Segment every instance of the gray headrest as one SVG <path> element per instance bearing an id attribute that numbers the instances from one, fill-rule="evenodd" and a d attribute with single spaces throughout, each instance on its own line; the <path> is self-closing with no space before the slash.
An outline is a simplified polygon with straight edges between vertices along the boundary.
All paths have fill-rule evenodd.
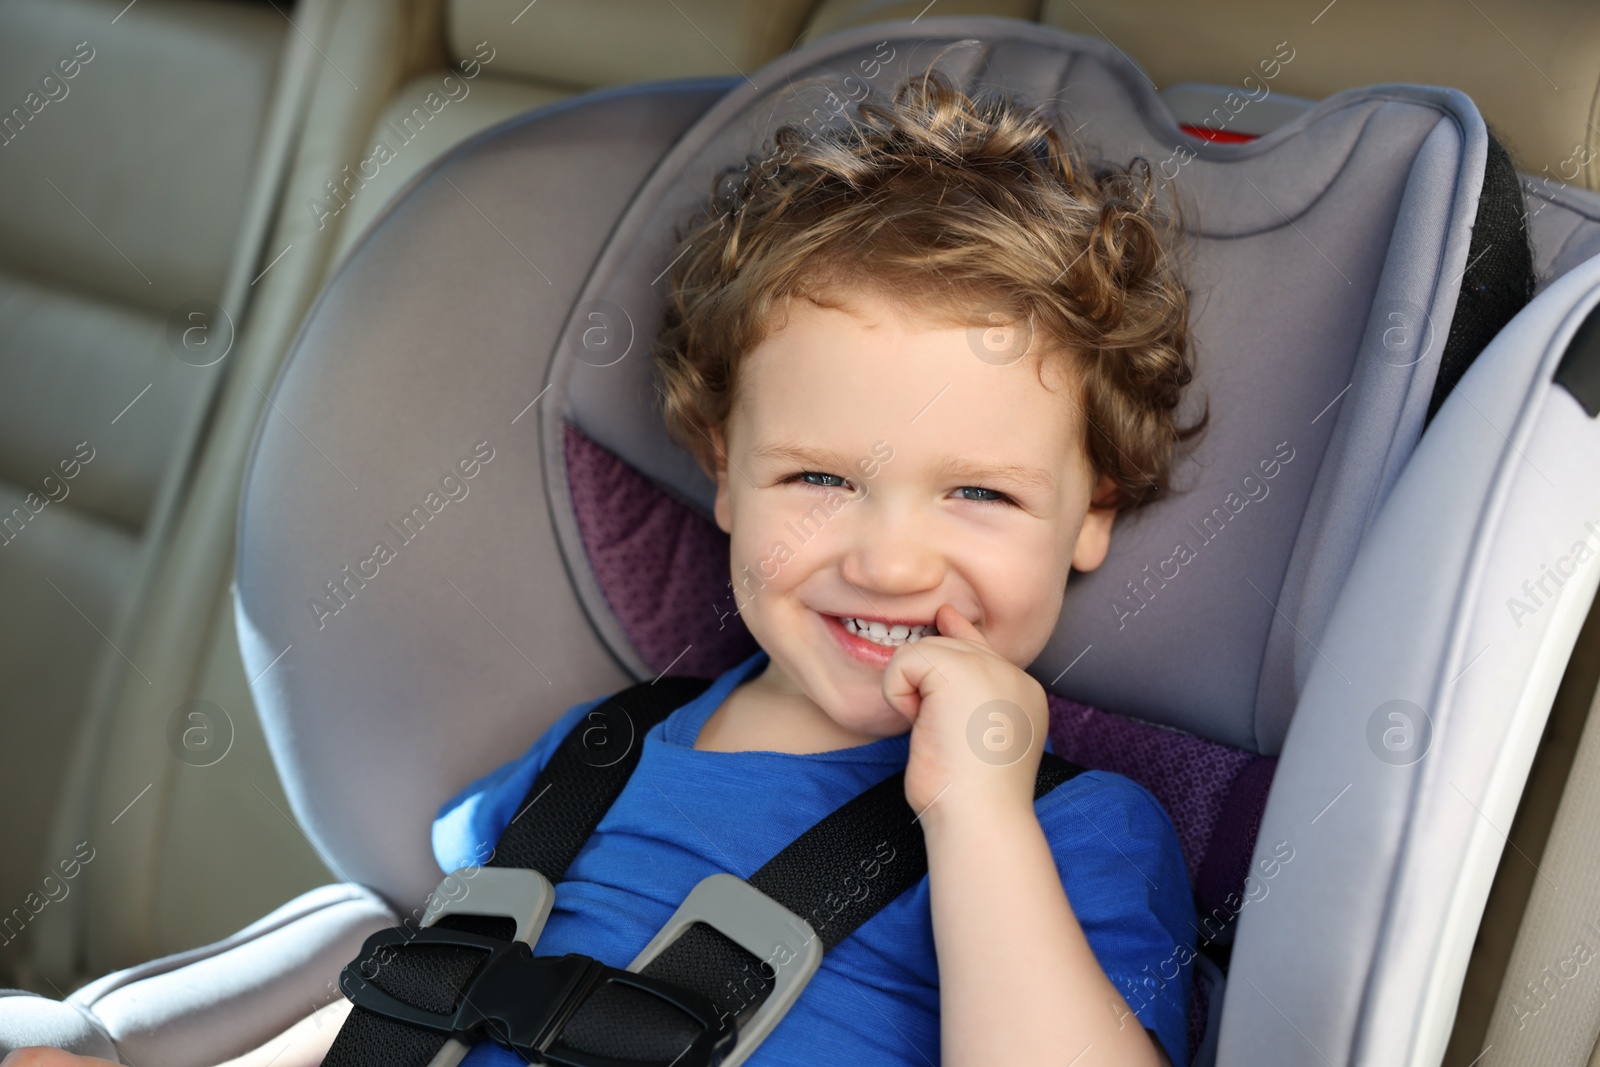
<path id="1" fill-rule="evenodd" d="M 486 132 L 419 176 L 364 237 L 307 318 L 264 415 L 241 501 L 237 594 L 241 644 L 266 731 L 300 820 L 339 874 L 405 900 L 436 881 L 426 835 L 435 807 L 459 786 L 525 748 L 560 711 L 645 673 L 582 561 L 559 446 L 565 420 L 698 507 L 708 508 L 712 487 L 653 415 L 649 346 L 660 320 L 659 278 L 670 259 L 673 229 L 703 198 L 717 169 L 757 151 L 779 124 L 811 115 L 827 85 L 889 91 L 949 42 L 973 39 L 942 62 L 959 85 L 994 85 L 1058 104 L 1093 150 L 1114 160 L 1146 155 L 1197 209 L 1197 402 L 1211 400 L 1213 430 L 1176 482 L 1188 491 L 1119 521 L 1106 564 L 1070 581 L 1058 631 L 1032 671 L 1057 693 L 1257 751 L 1277 751 L 1318 637 L 1363 533 L 1418 439 L 1463 270 L 1488 141 L 1473 104 L 1456 91 L 1393 85 L 1337 94 L 1294 123 L 1247 145 L 1200 144 L 1179 131 L 1141 72 L 1106 42 L 1006 19 L 958 18 L 870 26 L 829 37 L 741 79 L 638 86 L 577 98 Z M 600 367 L 577 341 L 595 309 L 632 329 L 629 356 Z"/>
<path id="2" fill-rule="evenodd" d="M 703 198 L 717 169 L 757 151 L 778 124 L 810 118 L 823 89 L 894 55 L 876 80 L 887 88 L 923 66 L 939 47 L 968 33 L 978 40 L 947 57 L 946 66 L 964 86 L 992 85 L 1058 104 L 1068 126 L 1096 153 L 1121 162 L 1142 154 L 1197 208 L 1197 373 L 1188 412 L 1207 394 L 1215 410 L 1208 441 L 1176 479 L 1188 492 L 1119 520 L 1108 559 L 1098 570 L 1071 578 L 1057 632 L 1032 671 L 1060 694 L 1264 753 L 1277 751 L 1324 622 L 1363 532 L 1419 437 L 1463 270 L 1487 143 L 1484 127 L 1470 100 L 1453 90 L 1391 85 L 1341 93 L 1290 125 L 1247 145 L 1200 144 L 1180 131 L 1144 74 L 1107 42 L 1007 20 L 919 22 L 919 34 L 865 26 L 781 59 L 719 102 L 668 155 L 627 212 L 574 310 L 580 320 L 596 309 L 627 309 L 639 356 L 601 367 L 570 345 L 557 352 L 549 404 L 625 460 L 709 511 L 714 488 L 652 414 L 648 342 L 661 324 L 658 276 L 671 257 L 672 227 Z M 546 463 L 559 463 L 559 419 L 546 421 Z"/>

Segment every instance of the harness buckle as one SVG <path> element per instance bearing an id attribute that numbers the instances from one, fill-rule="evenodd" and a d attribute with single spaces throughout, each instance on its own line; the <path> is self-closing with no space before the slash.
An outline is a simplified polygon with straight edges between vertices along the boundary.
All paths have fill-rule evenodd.
<path id="1" fill-rule="evenodd" d="M 515 924 L 513 940 L 531 946 L 536 943 L 554 904 L 554 887 L 542 873 L 528 868 L 461 867 L 445 876 L 430 896 L 420 923 L 421 929 L 409 932 L 402 927 L 389 932 L 401 935 L 377 944 L 369 937 L 359 956 L 341 971 L 340 990 L 354 1003 L 364 1007 L 387 996 L 369 983 L 393 952 L 397 942 L 409 943 L 444 916 L 455 914 L 511 918 Z M 451 1039 L 429 1063 L 427 1067 L 456 1067 L 472 1047 L 460 1039 Z M 382 1014 L 390 1014 L 381 1008 L 368 1008 Z"/>
<path id="2" fill-rule="evenodd" d="M 511 918 L 516 924 L 513 940 L 535 945 L 553 907 L 554 887 L 544 875 L 533 869 L 497 867 L 463 867 L 445 876 L 430 896 L 420 923 L 421 927 L 430 927 L 445 915 L 457 914 Z"/>
<path id="3" fill-rule="evenodd" d="M 738 1040 L 720 1067 L 739 1067 L 786 1014 L 822 963 L 823 945 L 807 921 L 743 879 L 720 871 L 700 881 L 650 942 L 629 965 L 628 971 L 640 971 L 694 923 L 704 922 L 759 959 L 771 962 L 773 989 L 762 1002 L 736 1029 Z"/>
<path id="4" fill-rule="evenodd" d="M 480 952 L 485 956 L 449 1011 L 435 1012 L 401 1001 L 369 981 L 347 984 L 351 967 L 341 977 L 341 986 L 356 1006 L 405 1024 L 449 1035 L 454 1043 L 466 1044 L 487 1038 L 513 1050 L 531 1063 L 583 1067 L 611 1067 L 615 1061 L 567 1048 L 553 1049 L 566 1023 L 590 995 L 607 982 L 628 986 L 657 997 L 690 1017 L 701 1028 L 696 1040 L 673 1063 L 688 1067 L 716 1067 L 737 1036 L 732 1029 L 718 1034 L 716 1010 L 710 1000 L 687 988 L 606 965 L 583 954 L 535 957 L 527 942 L 501 940 L 464 931 L 430 927 L 412 931 L 396 927 L 370 935 L 352 968 L 380 958 L 397 946 L 448 946 Z"/>
<path id="5" fill-rule="evenodd" d="M 368 936 L 359 955 L 340 974 L 340 989 L 358 1008 L 450 1037 L 427 1067 L 456 1067 L 477 1040 L 489 1039 L 516 1051 L 531 1063 L 579 1067 L 616 1067 L 616 1061 L 560 1045 L 561 1031 L 587 998 L 609 982 L 654 996 L 688 1017 L 700 1030 L 690 1046 L 671 1061 L 654 1067 L 738 1067 L 791 1007 L 820 964 L 823 950 L 809 923 L 745 881 L 725 872 L 711 875 L 698 884 L 627 969 L 613 968 L 585 955 L 533 956 L 533 948 L 553 905 L 554 889 L 543 875 L 529 869 L 483 868 L 449 875 L 432 898 L 419 929 L 391 928 Z M 736 1026 L 725 1026 L 714 1001 L 694 989 L 638 973 L 694 923 L 704 922 L 768 965 L 772 992 Z M 432 1011 L 398 999 L 372 982 L 396 953 L 427 946 L 447 946 L 484 955 L 448 1011 Z M 513 941 L 433 925 L 446 914 L 511 917 L 517 924 Z M 452 900 L 444 889 L 469 878 L 470 888 Z"/>

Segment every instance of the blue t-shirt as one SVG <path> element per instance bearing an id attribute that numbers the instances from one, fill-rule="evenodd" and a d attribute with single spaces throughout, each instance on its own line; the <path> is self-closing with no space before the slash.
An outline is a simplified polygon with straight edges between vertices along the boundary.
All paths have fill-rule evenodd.
<path id="1" fill-rule="evenodd" d="M 581 952 L 619 969 L 628 965 L 700 880 L 718 871 L 747 878 L 811 826 L 861 792 L 907 766 L 910 732 L 845 749 L 800 755 L 767 751 L 719 752 L 694 749 L 702 725 L 737 685 L 766 668 L 764 650 L 719 677 L 701 696 L 677 709 L 645 735 L 637 769 L 557 886 L 555 904 L 534 950 L 539 956 Z M 1183 858 L 1169 818 L 1151 794 L 1123 775 L 1090 769 L 1052 790 L 1034 804 L 1070 904 L 1099 963 L 1144 1027 L 1155 1031 L 1176 1067 L 1187 1064 L 1187 1025 L 1195 914 Z M 752 1067 L 814 1067 L 853 1064 L 923 1066 L 940 1064 L 939 989 L 927 874 L 831 950 L 792 1008 L 746 1062 Z M 570 708 L 525 754 L 465 788 L 442 806 L 431 839 L 443 871 L 483 863 L 560 741 L 602 698 Z M 463 1067 L 513 1067 L 521 1057 L 486 1040 L 470 1051 Z"/>

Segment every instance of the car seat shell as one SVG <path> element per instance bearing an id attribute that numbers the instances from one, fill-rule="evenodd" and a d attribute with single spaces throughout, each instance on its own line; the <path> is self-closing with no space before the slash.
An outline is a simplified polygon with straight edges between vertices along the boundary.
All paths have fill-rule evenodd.
<path id="1" fill-rule="evenodd" d="M 303 705 L 302 686 L 331 682 L 328 670 L 347 677 L 353 663 L 365 655 L 397 667 L 388 649 L 414 647 L 435 622 L 408 624 L 404 617 L 373 619 L 356 635 L 347 624 L 380 589 L 395 597 L 410 597 L 413 591 L 399 587 L 423 577 L 444 594 L 425 594 L 430 605 L 422 615 L 442 610 L 462 620 L 453 632 L 468 632 L 487 617 L 509 635 L 508 623 L 527 640 L 496 638 L 497 651 L 459 647 L 438 651 L 455 666 L 505 653 L 512 656 L 555 704 L 564 706 L 626 678 L 604 670 L 585 684 L 568 688 L 565 678 L 542 678 L 524 657 L 528 647 L 550 648 L 556 662 L 571 654 L 592 665 L 598 650 L 586 648 L 578 619 L 532 625 L 534 616 L 547 620 L 560 613 L 556 601 L 535 606 L 487 587 L 493 580 L 464 584 L 416 572 L 441 567 L 443 551 L 395 547 L 416 560 L 413 567 L 385 569 L 370 592 L 340 570 L 368 553 L 373 538 L 428 489 L 428 475 L 411 475 L 411 487 L 377 483 L 398 471 L 447 470 L 475 441 L 451 441 L 437 431 L 441 412 L 467 412 L 475 406 L 504 404 L 510 408 L 499 422 L 504 434 L 523 434 L 537 416 L 546 445 L 540 452 L 510 452 L 512 464 L 545 464 L 566 571 L 582 599 L 587 618 L 635 678 L 667 664 L 644 664 L 629 648 L 590 575 L 569 516 L 564 514 L 558 464 L 561 417 L 550 409 L 567 404 L 573 422 L 594 439 L 691 502 L 706 495 L 708 483 L 683 452 L 669 446 L 658 423 L 649 416 L 649 368 L 641 353 L 610 368 L 592 367 L 572 354 L 573 323 L 581 323 L 591 296 L 635 309 L 633 326 L 639 337 L 648 337 L 653 304 L 625 292 L 596 289 L 564 293 L 570 274 L 545 279 L 524 250 L 550 246 L 575 250 L 609 240 L 611 247 L 591 274 L 595 281 L 606 279 L 616 261 L 637 261 L 625 284 L 647 285 L 671 257 L 661 258 L 670 236 L 664 223 L 641 237 L 655 246 L 637 247 L 577 213 L 580 202 L 602 216 L 601 203 L 634 203 L 614 231 L 624 236 L 646 205 L 621 175 L 626 161 L 630 175 L 656 169 L 658 180 L 677 189 L 684 206 L 702 198 L 717 162 L 740 154 L 732 144 L 707 152 L 699 169 L 667 182 L 681 156 L 696 147 L 681 144 L 662 160 L 647 159 L 646 126 L 664 146 L 672 140 L 659 132 L 672 120 L 647 108 L 666 106 L 673 90 L 656 88 L 595 95 L 538 113 L 538 122 L 523 120 L 482 135 L 420 178 L 377 224 L 325 292 L 306 323 L 274 394 L 274 403 L 296 423 L 326 426 L 317 447 L 346 456 L 373 488 L 358 492 L 334 466 L 306 446 L 287 420 L 264 420 L 241 510 L 239 617 L 247 667 L 253 675 L 266 669 L 294 640 L 295 630 L 305 634 L 295 652 L 260 677 L 258 699 L 276 755 L 285 763 L 288 790 L 313 839 L 351 877 L 402 900 L 426 891 L 435 877 L 419 831 L 406 818 L 409 847 L 393 839 L 383 825 L 402 814 L 395 804 L 412 801 L 366 789 L 335 802 L 340 767 L 357 768 L 354 778 L 364 778 L 360 753 L 345 750 L 339 735 L 348 728 L 384 748 L 386 742 L 358 724 L 364 715 L 383 715 L 391 724 L 388 729 L 426 738 L 448 728 L 430 709 L 449 700 L 448 689 L 430 693 L 434 682 L 413 676 L 394 692 L 383 692 L 388 670 L 379 667 L 345 698 L 365 707 L 317 722 L 318 742 L 294 718 L 280 721 L 280 712 Z M 1092 655 L 1073 668 L 1072 697 L 1257 751 L 1271 752 L 1273 745 L 1256 743 L 1251 694 L 1261 672 L 1261 642 L 1273 624 L 1276 608 L 1233 578 L 1230 590 L 1243 589 L 1255 602 L 1228 606 L 1238 619 L 1188 643 L 1204 651 L 1186 654 L 1174 646 L 1193 628 L 1187 597 L 1215 610 L 1218 597 L 1203 575 L 1190 580 L 1191 594 L 1179 582 L 1159 614 L 1135 620 L 1145 631 L 1139 638 L 1171 655 L 1202 655 L 1220 662 L 1246 662 L 1253 676 L 1247 684 L 1230 678 L 1207 694 L 1208 679 L 1194 676 L 1181 661 L 1152 672 L 1166 692 L 1142 693 L 1122 660 L 1096 665 Z M 1316 172 L 1326 175 L 1350 174 L 1365 160 L 1358 132 L 1389 121 L 1423 147 L 1420 165 L 1444 159 L 1458 122 L 1472 123 L 1471 102 L 1447 90 L 1395 87 L 1373 90 L 1368 98 L 1342 94 L 1317 109 L 1326 126 L 1309 116 L 1296 128 L 1332 146 L 1332 163 L 1322 160 Z M 1030 56 L 1046 56 L 1047 86 L 1052 87 L 1066 74 L 1060 44 L 1069 41 L 1077 66 L 1067 82 L 1092 85 L 1092 91 L 1113 101 L 1104 105 L 1119 121 L 1130 108 L 1129 93 L 1156 116 L 1161 106 L 1128 63 L 1102 41 L 1077 38 L 1040 27 L 991 18 L 920 22 L 906 39 L 924 41 L 930 25 L 957 41 L 966 33 L 990 42 L 994 71 L 1013 71 Z M 1313 433 L 1326 434 L 1349 407 L 1385 405 L 1393 420 L 1404 410 L 1412 429 L 1390 425 L 1382 434 L 1366 434 L 1331 467 L 1348 465 L 1366 472 L 1346 492 L 1361 503 L 1352 515 L 1338 508 L 1321 526 L 1343 523 L 1354 537 L 1365 525 L 1379 478 L 1391 477 L 1408 434 L 1416 434 L 1432 382 L 1423 380 L 1428 360 L 1437 360 L 1437 345 L 1386 379 L 1375 373 L 1358 374 L 1347 404 L 1313 426 Z M 1073 577 L 1061 627 L 1041 663 L 1089 620 L 1112 619 L 1105 587 L 1123 578 L 1129 559 L 1140 560 L 1155 537 L 1169 534 L 1157 521 L 1180 527 L 1187 517 L 1175 509 L 1204 492 L 1221 502 L 1225 491 L 1215 481 L 1176 499 L 1163 517 L 1159 505 L 1131 518 L 1122 543 L 1098 572 Z M 1470 217 L 1461 207 L 1473 201 L 1470 142 L 1455 142 L 1467 159 L 1448 184 L 1456 210 L 1448 227 L 1430 235 L 1430 265 L 1411 282 L 1410 292 L 1393 285 L 1387 301 L 1431 308 L 1463 266 Z M 1331 329 L 1328 319 L 1341 320 L 1342 337 L 1323 343 L 1342 346 L 1348 361 L 1382 362 L 1382 309 L 1374 316 L 1372 294 L 1346 296 L 1350 289 L 1308 249 L 1302 254 L 1335 280 L 1317 315 L 1297 313 L 1291 326 L 1303 332 Z M 522 558 L 542 549 L 547 522 L 524 496 L 495 503 L 496 513 L 476 531 L 478 559 Z M 516 709 L 528 699 L 521 680 L 496 681 L 486 675 L 478 683 L 496 711 L 482 721 L 477 762 L 510 746 L 531 727 L 525 713 Z M 867 26 L 773 63 L 773 78 L 786 80 L 819 53 L 858 61 L 870 55 L 890 29 Z M 1298 529 L 1292 518 L 1288 527 L 1245 532 L 1258 540 L 1206 547 L 1213 570 L 1222 571 L 1239 554 L 1274 557 L 1281 568 Z M 1242 380 L 1259 388 L 1305 376 L 1305 366 L 1285 374 L 1277 345 L 1257 340 L 1248 371 L 1239 373 L 1240 343 L 1231 346 L 1234 399 Z M 1218 223 L 1226 237 L 1216 243 L 1231 250 L 1278 218 L 1272 239 L 1303 240 L 1257 193 L 1255 204 L 1245 199 L 1244 223 Z M 1348 370 L 1321 368 L 1318 381 L 1283 388 L 1303 393 L 1299 401 L 1308 421 L 1337 397 L 1349 380 Z M 1189 165 L 1225 173 L 1227 167 L 1277 161 L 1269 146 L 1201 145 L 1209 154 Z M 601 164 L 579 156 L 603 107 L 614 109 L 618 145 L 605 140 L 606 153 L 630 152 Z M 1213 442 L 1227 440 L 1233 465 L 1246 471 L 1274 447 L 1233 429 L 1213 434 Z M 1315 448 L 1306 448 L 1300 466 L 1288 465 L 1274 490 L 1304 500 L 1316 479 Z M 317 495 L 318 523 L 299 523 L 292 543 L 259 516 L 289 514 L 309 492 Z M 1362 270 L 1374 284 L 1390 244 L 1388 232 L 1345 262 L 1346 275 Z M 407 765 L 400 777 L 441 774 L 458 784 L 473 775 L 448 765 L 455 757 L 428 744 L 427 767 Z M 403 388 L 385 386 L 391 407 L 380 414 L 356 412 L 343 398 L 371 394 L 376 382 L 403 378 L 411 384 Z M 450 292 L 439 263 L 464 263 L 472 255 L 496 267 L 479 267 L 470 286 Z M 1408 156 L 1405 166 L 1382 165 L 1374 182 L 1403 202 L 1412 173 Z M 1223 289 L 1212 288 L 1196 328 L 1205 344 L 1207 322 L 1222 315 Z M 461 345 L 451 326 L 469 322 L 473 330 L 471 349 L 454 359 L 436 359 L 436 352 Z M 719 110 L 736 108 L 719 91 L 726 83 L 704 83 L 697 106 L 716 98 Z M 537 218 L 515 218 L 514 202 L 535 199 L 550 206 Z M 758 143 L 777 113 L 747 120 L 744 134 Z M 1200 383 L 1215 403 L 1229 403 L 1230 393 L 1206 379 L 1206 361 L 1202 358 Z M 339 512 L 353 502 L 373 500 L 389 493 L 388 508 Z M 1302 195 L 1301 202 L 1283 201 L 1284 210 L 1313 209 L 1331 197 Z M 456 515 L 443 514 L 438 528 L 466 519 L 475 505 L 464 500 Z M 396 857 L 409 850 L 413 857 L 402 882 L 394 881 Z M 469 418 L 457 438 L 490 432 L 481 419 Z M 1392 231 L 1395 205 L 1367 213 Z M 1262 139 L 1282 146 L 1298 143 L 1293 128 Z M 330 634 L 347 643 L 334 660 L 321 636 Z M 553 350 L 557 368 L 549 376 L 539 364 L 540 353 Z M 1096 698 L 1098 689 L 1124 679 L 1114 699 Z M 318 812 L 335 810 L 348 830 L 336 830 Z M 1403 216 L 1402 226 L 1424 226 L 1421 210 Z M 413 294 L 398 307 L 390 306 L 386 295 L 399 291 Z M 1359 237 L 1363 227 L 1346 217 L 1339 228 Z M 720 127 L 722 119 L 713 112 L 697 130 Z M 1370 378 L 1377 393 L 1366 398 L 1362 381 Z M 385 425 L 405 428 L 399 436 L 380 432 Z M 1212 700 L 1228 705 L 1207 719 Z M 313 595 L 322 597 L 324 615 L 312 607 Z M 1217 450 L 1202 458 L 1220 467 Z M 560 152 L 541 151 L 543 144 L 560 144 Z M 1445 307 L 1438 307 L 1434 319 L 1448 319 Z M 543 596 L 560 598 L 560 589 L 547 589 Z M 968 63 L 976 63 L 977 51 L 967 49 Z M 1073 644 L 1073 657 L 1091 641 Z M 690 120 L 679 111 L 679 129 Z M 1334 183 L 1341 196 L 1354 194 Z M 420 818 L 428 806 L 415 803 Z M 1431 221 L 1442 218 L 1435 204 Z M 932 49 L 922 45 L 924 63 Z M 588 227 L 580 241 L 579 222 Z M 1227 218 L 1218 208 L 1210 217 Z M 1401 155 L 1391 144 L 1386 154 Z"/>
<path id="2" fill-rule="evenodd" d="M 1300 408 L 1309 432 L 1301 464 L 1275 485 L 1287 517 L 1206 549 L 1214 575 L 1177 584 L 1126 659 L 1101 658 L 1074 668 L 1073 694 L 1255 751 L 1273 751 L 1292 705 L 1294 660 L 1316 658 L 1294 638 L 1319 629 L 1367 527 L 1419 435 L 1443 341 L 1421 326 L 1447 322 L 1462 275 L 1488 138 L 1469 100 L 1454 91 L 1394 85 L 1342 93 L 1257 143 L 1200 146 L 1182 177 L 1203 191 L 1200 232 L 1214 250 L 1208 277 L 1250 280 L 1207 287 L 1196 333 L 1221 320 L 1229 345 L 1225 376 L 1199 381 L 1214 401 L 1238 400 L 1241 383 Z M 402 374 L 415 386 L 398 418 L 411 428 L 402 450 L 414 450 L 422 399 L 470 405 L 451 366 L 417 351 L 448 343 L 439 326 L 465 320 L 478 326 L 477 388 L 501 407 L 504 427 L 538 416 L 547 491 L 564 563 L 589 623 L 636 679 L 672 665 L 642 659 L 595 581 L 570 509 L 561 438 L 569 422 L 682 498 L 705 507 L 709 484 L 650 416 L 650 366 L 642 357 L 658 303 L 650 288 L 670 258 L 672 223 L 703 197 L 716 171 L 757 148 L 775 124 L 811 109 L 804 91 L 780 97 L 776 87 L 807 86 L 830 68 L 868 71 L 894 53 L 902 75 L 934 50 L 926 35 L 973 43 L 948 57 L 959 76 L 1061 101 L 1104 126 L 1095 149 L 1122 158 L 1182 136 L 1135 68 L 1107 44 L 997 19 L 926 23 L 900 37 L 888 27 L 863 27 L 786 58 L 720 96 L 687 136 L 673 139 L 606 239 L 587 282 L 557 319 L 524 305 L 519 324 L 506 318 L 507 294 L 545 275 L 523 249 L 570 242 L 576 220 L 555 210 L 540 223 L 568 229 L 542 232 L 510 217 L 536 172 L 518 143 L 534 124 L 492 130 L 420 179 L 366 237 L 309 321 L 274 401 L 330 428 L 338 395 L 359 393 L 378 367 L 362 368 L 354 353 L 382 350 L 409 361 Z M 265 424 L 241 517 L 240 625 L 252 671 L 267 668 L 315 620 L 319 632 L 360 611 L 366 585 L 334 576 L 319 608 L 290 595 L 306 543 L 285 544 L 250 512 L 275 513 L 311 479 L 331 486 L 339 476 L 280 429 Z M 348 747 L 326 744 L 332 723 L 319 723 L 319 741 L 275 719 L 310 699 L 292 690 L 263 693 L 259 702 L 286 765 L 298 812 L 320 845 L 392 899 L 402 842 L 388 839 L 397 797 L 330 794 L 334 756 L 348 763 Z M 567 614 L 559 636 L 529 625 L 529 610 L 483 580 L 437 574 L 446 556 L 403 549 L 441 593 L 425 596 L 466 634 L 487 619 L 548 690 L 559 685 L 524 649 L 566 645 L 584 623 Z M 418 288 L 422 250 L 457 249 L 475 214 L 492 222 L 507 248 L 490 244 L 508 270 L 447 303 L 436 295 L 376 330 L 364 300 Z M 1081 651 L 1106 625 L 1076 636 L 1072 628 L 1111 614 L 1075 608 L 1099 600 L 1121 565 L 1182 523 L 1176 507 L 1135 517 L 1110 568 L 1075 578 L 1055 642 Z M 390 731 L 439 730 L 426 680 L 399 674 L 412 691 L 383 694 L 371 679 L 347 698 L 389 704 Z M 596 362 L 576 340 L 600 309 L 626 325 L 641 357 Z M 477 539 L 485 559 L 514 558 L 539 539 L 535 516 Z M 486 360 L 503 361 L 554 350 L 547 377 L 511 361 L 528 401 L 510 403 Z M 288 671 L 265 673 L 267 686 L 327 686 L 308 672 L 349 669 L 350 653 L 320 666 L 321 648 Z M 1214 435 L 1210 462 L 1251 470 L 1250 436 L 1229 429 Z M 1313 302 L 1272 324 L 1291 331 L 1286 344 L 1249 313 L 1297 292 Z M 1305 528 L 1321 541 L 1306 549 L 1298 605 L 1286 596 L 1282 571 Z M 398 649 L 414 643 L 404 617 L 368 624 L 360 639 Z M 1268 570 L 1247 597 L 1223 596 L 1212 579 Z M 335 443 L 344 456 L 382 437 L 350 425 Z M 1221 604 L 1234 618 L 1197 636 L 1194 613 Z M 1290 691 L 1264 718 L 1251 695 L 1273 683 Z M 1397 313 L 1418 327 L 1399 351 L 1387 331 Z M 461 664 L 481 663 L 481 651 L 459 643 L 445 653 Z M 1158 646 L 1168 653 L 1161 670 L 1138 672 L 1139 660 Z M 1281 632 L 1277 683 L 1269 682 L 1272 627 Z M 437 761 L 397 773 L 411 783 L 440 770 Z M 317 352 L 342 355 L 307 372 L 297 362 Z M 420 896 L 436 873 L 408 875 L 409 893 Z M 357 831 L 361 805 L 382 809 L 378 821 Z M 519 697 L 477 688 L 502 708 Z M 1318 497 L 1324 509 L 1306 524 L 1300 514 Z M 517 463 L 534 459 L 514 443 L 504 450 Z M 1283 347 L 1325 357 L 1283 360 Z M 1275 269 L 1250 265 L 1268 247 Z M 559 590 L 541 589 L 546 617 Z M 561 109 L 543 114 L 543 128 L 555 128 Z M 338 829 L 318 810 L 341 812 Z M 396 470 L 422 466 L 394 457 Z"/>

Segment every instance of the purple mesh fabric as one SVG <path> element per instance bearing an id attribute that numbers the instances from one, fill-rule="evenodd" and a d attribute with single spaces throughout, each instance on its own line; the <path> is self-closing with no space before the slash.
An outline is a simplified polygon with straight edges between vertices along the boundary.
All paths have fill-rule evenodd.
<path id="1" fill-rule="evenodd" d="M 733 608 L 729 575 L 729 539 L 716 525 L 568 423 L 564 451 L 573 506 L 587 556 L 608 605 L 641 656 L 655 670 L 681 675 L 716 676 L 753 654 L 758 647 Z M 1184 855 L 1200 918 L 1212 914 L 1220 923 L 1236 912 L 1245 881 L 1276 760 L 1151 723 L 1094 708 L 1050 694 L 1051 738 L 1056 753 L 1083 766 L 1122 774 L 1149 789 L 1171 817 Z M 1189 1019 L 1191 1055 L 1203 1037 L 1207 995 L 1197 978 Z"/>
<path id="2" fill-rule="evenodd" d="M 754 654 L 759 648 L 738 615 L 732 611 L 728 536 L 677 498 L 568 424 L 565 429 L 565 456 L 574 512 L 591 566 L 611 610 L 644 660 L 658 673 L 670 667 L 676 675 L 714 677 Z"/>
<path id="3" fill-rule="evenodd" d="M 1193 993 L 1187 1026 L 1187 1039 L 1191 1061 L 1204 1038 L 1209 1007 L 1209 990 L 1205 984 L 1197 978 L 1192 982 Z"/>
<path id="4" fill-rule="evenodd" d="M 1058 754 L 1083 766 L 1117 772 L 1145 786 L 1159 800 L 1171 818 L 1186 859 L 1191 885 L 1195 885 L 1231 784 L 1243 766 L 1256 758 L 1252 753 L 1171 729 L 1096 709 L 1052 694 L 1048 697 L 1051 711 L 1051 739 Z"/>
<path id="5" fill-rule="evenodd" d="M 1195 885 L 1197 910 L 1202 920 L 1209 914 L 1216 923 L 1226 923 L 1242 906 L 1241 900 L 1227 898 L 1242 891 L 1250 868 L 1251 857 L 1277 761 L 1275 757 L 1254 756 L 1233 780 L 1215 826 L 1210 835 L 1208 848 Z"/>

